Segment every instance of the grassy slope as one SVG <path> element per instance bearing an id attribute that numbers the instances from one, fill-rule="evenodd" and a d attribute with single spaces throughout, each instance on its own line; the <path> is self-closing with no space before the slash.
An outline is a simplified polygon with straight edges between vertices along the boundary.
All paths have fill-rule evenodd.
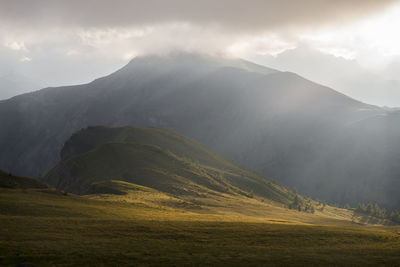
<path id="1" fill-rule="evenodd" d="M 221 156 L 203 146 L 199 143 L 182 135 L 168 129 L 154 128 L 119 127 L 96 126 L 83 129 L 74 134 L 65 144 L 60 155 L 64 159 L 75 154 L 81 154 L 89 151 L 97 147 L 102 144 L 111 142 L 118 143 L 152 144 L 168 150 L 180 157 L 195 159 L 207 165 L 222 168 L 236 168 L 233 164 L 226 160 Z"/>
<path id="2" fill-rule="evenodd" d="M 400 260 L 400 236 L 397 228 L 388 230 L 367 228 L 318 214 L 309 214 L 292 211 L 288 211 L 296 221 L 288 221 L 284 224 L 277 222 L 280 214 L 276 212 L 275 223 L 269 222 L 261 217 L 223 213 L 205 214 L 178 208 L 173 203 L 177 199 L 155 190 L 118 181 L 109 181 L 107 188 L 111 187 L 127 194 L 87 196 L 66 195 L 52 189 L 0 189 L 0 265 L 11 266 L 23 262 L 31 262 L 39 266 L 88 266 L 119 265 L 123 266 L 138 265 L 269 265 L 311 265 L 370 266 L 382 264 L 397 266 Z M 258 206 L 259 212 L 268 208 L 268 203 L 264 207 Z M 215 211 L 223 210 L 219 207 L 214 207 Z"/>
<path id="3" fill-rule="evenodd" d="M 246 195 L 255 194 L 271 200 L 283 203 L 290 201 L 291 195 L 286 189 L 273 183 L 267 179 L 242 168 L 234 164 L 195 141 L 169 130 L 154 128 L 114 127 L 90 127 L 76 133 L 66 143 L 62 151 L 63 161 L 48 173 L 44 179 L 48 183 L 60 189 L 81 193 L 85 193 L 91 182 L 95 180 L 118 179 L 156 188 L 163 191 L 176 194 L 195 193 L 200 193 L 211 190 L 227 193 Z M 76 180 L 75 176 L 79 178 L 72 184 L 63 183 L 63 181 Z"/>
<path id="4" fill-rule="evenodd" d="M 45 184 L 35 179 L 26 177 L 15 176 L 13 175 L 0 170 L 0 187 L 7 188 L 45 188 L 49 187 Z"/>
<path id="5" fill-rule="evenodd" d="M 200 194 L 212 190 L 223 192 L 232 190 L 229 185 L 217 180 L 211 173 L 204 172 L 202 168 L 191 165 L 182 160 L 171 153 L 156 146 L 125 143 L 107 143 L 91 151 L 71 157 L 63 162 L 63 166 L 67 167 L 67 176 L 71 173 L 76 173 L 78 178 L 73 179 L 73 183 L 69 185 L 63 181 L 71 180 L 56 168 L 50 172 L 46 179 L 49 183 L 65 190 L 80 193 L 89 193 L 92 182 L 114 179 L 123 180 L 150 187 L 166 192 L 178 195 L 191 194 Z M 236 187 L 234 190 L 239 191 Z"/>

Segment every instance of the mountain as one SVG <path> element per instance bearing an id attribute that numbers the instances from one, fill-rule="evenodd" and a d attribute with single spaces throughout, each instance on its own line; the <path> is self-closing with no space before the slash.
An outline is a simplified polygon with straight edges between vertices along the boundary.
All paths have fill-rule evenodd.
<path id="1" fill-rule="evenodd" d="M 184 195 L 205 196 L 209 194 L 229 194 L 247 196 L 254 194 L 278 202 L 287 204 L 293 199 L 292 194 L 282 187 L 275 184 L 258 175 L 237 166 L 193 140 L 176 133 L 170 130 L 154 128 L 112 127 L 89 127 L 74 134 L 66 143 L 61 153 L 62 160 L 42 179 L 47 183 L 59 189 L 80 194 L 96 193 L 100 182 L 104 191 L 104 181 L 118 180 L 152 188 L 173 195 Z"/>
<path id="2" fill-rule="evenodd" d="M 271 178 L 286 186 L 295 187 L 301 193 L 327 200 L 355 205 L 359 202 L 375 201 L 389 208 L 400 207 L 400 200 L 397 189 L 399 171 L 397 165 L 400 128 L 397 123 L 400 113 L 362 103 L 326 87 L 316 84 L 290 72 L 281 72 L 241 60 L 218 58 L 193 54 L 176 53 L 168 56 L 149 56 L 136 58 L 117 72 L 84 85 L 48 88 L 0 102 L 0 168 L 22 175 L 41 176 L 58 162 L 64 142 L 77 130 L 94 125 L 156 127 L 171 129 L 191 138 L 249 169 Z"/>

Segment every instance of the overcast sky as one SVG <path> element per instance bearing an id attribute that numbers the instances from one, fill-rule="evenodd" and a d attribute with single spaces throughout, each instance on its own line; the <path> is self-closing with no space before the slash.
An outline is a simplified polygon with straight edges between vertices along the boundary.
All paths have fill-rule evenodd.
<path id="1" fill-rule="evenodd" d="M 0 98 L 12 95 L 8 89 L 8 95 L 2 94 L 7 88 L 15 88 L 13 92 L 20 93 L 18 86 L 9 86 L 11 78 L 23 77 L 25 89 L 40 87 L 82 83 L 112 72 L 126 64 L 134 56 L 146 54 L 161 54 L 180 49 L 187 51 L 245 58 L 283 70 L 294 71 L 310 79 L 332 87 L 362 101 L 379 105 L 400 106 L 399 80 L 400 68 L 400 1 L 372 0 L 248 0 L 212 0 L 193 1 L 187 0 L 152 0 L 138 1 L 72 0 L 68 1 L 50 0 L 0 0 L 0 77 L 8 76 L 8 85 L 0 81 Z"/>

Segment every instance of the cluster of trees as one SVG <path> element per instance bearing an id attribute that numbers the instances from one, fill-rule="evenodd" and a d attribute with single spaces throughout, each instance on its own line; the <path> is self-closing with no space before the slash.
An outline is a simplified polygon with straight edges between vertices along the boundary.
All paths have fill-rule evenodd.
<path id="1" fill-rule="evenodd" d="M 316 212 L 315 211 L 315 209 L 313 205 L 312 204 L 310 199 L 305 200 L 297 194 L 296 193 L 293 199 L 293 201 L 287 206 L 291 209 L 294 209 L 300 211 L 312 213 Z"/>
<path id="2" fill-rule="evenodd" d="M 355 211 L 364 214 L 378 218 L 383 219 L 387 219 L 392 221 L 396 223 L 400 223 L 400 215 L 399 211 L 395 210 L 394 210 L 390 213 L 384 208 L 380 208 L 378 204 L 374 204 L 370 203 L 366 205 L 364 204 L 359 204 Z"/>
<path id="3" fill-rule="evenodd" d="M 361 213 L 383 219 L 386 218 L 388 213 L 386 209 L 382 208 L 380 208 L 378 204 L 375 203 L 375 204 L 370 203 L 366 205 L 364 204 L 359 204 L 357 208 L 356 207 L 356 211 Z"/>
<path id="4" fill-rule="evenodd" d="M 379 207 L 377 203 L 373 204 L 370 203 L 366 204 L 359 204 L 355 209 L 347 204 L 341 207 L 345 209 L 353 210 L 356 212 L 381 219 L 386 220 L 390 220 L 395 223 L 400 224 L 400 211 L 396 210 L 389 212 L 384 208 Z M 315 213 L 315 208 L 310 198 L 305 198 L 297 194 L 295 188 L 292 192 L 293 200 L 288 206 L 288 208 L 293 209 L 304 212 Z M 323 211 L 326 205 L 326 202 L 316 199 L 317 206 L 320 211 Z M 340 207 L 337 203 L 332 203 L 329 205 L 336 207 Z"/>

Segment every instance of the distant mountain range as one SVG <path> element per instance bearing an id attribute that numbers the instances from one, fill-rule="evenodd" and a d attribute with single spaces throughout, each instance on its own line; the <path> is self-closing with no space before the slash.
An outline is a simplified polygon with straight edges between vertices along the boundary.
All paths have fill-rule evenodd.
<path id="1" fill-rule="evenodd" d="M 194 139 L 239 164 L 289 187 L 294 187 L 301 193 L 326 200 L 355 205 L 359 202 L 375 201 L 389 208 L 400 207 L 400 198 L 398 191 L 400 180 L 400 113 L 361 103 L 329 88 L 316 84 L 290 72 L 281 72 L 260 66 L 247 61 L 178 53 L 168 56 L 151 56 L 135 58 L 125 67 L 110 75 L 84 85 L 48 88 L 0 102 L 0 168 L 19 175 L 42 176 L 59 162 L 61 149 L 75 131 L 94 125 L 156 127 L 171 129 Z"/>

